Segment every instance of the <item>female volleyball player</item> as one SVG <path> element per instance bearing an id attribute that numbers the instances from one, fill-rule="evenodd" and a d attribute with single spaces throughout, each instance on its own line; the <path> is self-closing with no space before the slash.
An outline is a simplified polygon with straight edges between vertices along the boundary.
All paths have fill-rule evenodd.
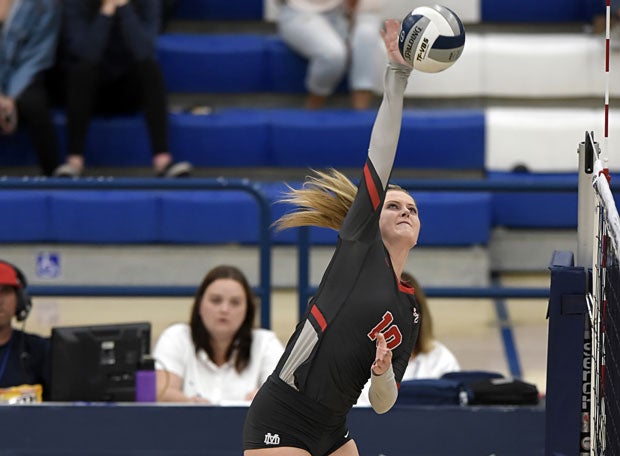
<path id="1" fill-rule="evenodd" d="M 335 170 L 310 177 L 301 189 L 291 189 L 285 200 L 298 206 L 298 210 L 283 216 L 278 222 L 279 228 L 309 225 L 330 227 L 339 230 L 338 246 L 316 294 L 310 301 L 307 312 L 295 330 L 277 367 L 254 399 L 246 419 L 243 436 L 245 456 L 312 455 L 358 456 L 358 449 L 347 428 L 346 415 L 357 400 L 367 380 L 371 378 L 369 398 L 376 413 L 384 413 L 391 408 L 397 397 L 397 387 L 406 368 L 420 325 L 419 309 L 413 297 L 413 289 L 399 280 L 410 250 L 417 242 L 420 226 L 416 203 L 406 191 L 388 185 L 400 132 L 404 92 L 411 69 L 400 56 L 397 45 L 399 21 L 388 20 L 382 35 L 390 61 L 386 70 L 384 95 L 373 128 L 367 159 L 358 189 L 344 176 Z"/>

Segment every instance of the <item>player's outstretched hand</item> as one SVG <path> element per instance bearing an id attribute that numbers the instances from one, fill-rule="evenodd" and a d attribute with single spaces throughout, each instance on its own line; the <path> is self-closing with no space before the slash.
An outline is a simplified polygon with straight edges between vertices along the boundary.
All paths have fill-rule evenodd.
<path id="1" fill-rule="evenodd" d="M 384 21 L 383 29 L 381 29 L 381 34 L 387 53 L 389 61 L 411 67 L 403 58 L 398 47 L 398 37 L 400 29 L 400 21 L 393 19 L 388 19 Z"/>
<path id="2" fill-rule="evenodd" d="M 381 375 L 387 371 L 391 364 L 392 358 L 392 352 L 387 346 L 384 334 L 378 331 L 376 339 L 376 357 L 374 362 L 372 366 L 372 372 L 376 375 Z"/>

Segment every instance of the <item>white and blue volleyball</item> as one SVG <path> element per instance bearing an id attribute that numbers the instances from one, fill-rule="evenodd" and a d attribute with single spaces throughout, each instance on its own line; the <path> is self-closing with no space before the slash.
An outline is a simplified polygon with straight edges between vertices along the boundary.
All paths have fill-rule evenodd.
<path id="1" fill-rule="evenodd" d="M 443 6 L 435 5 L 417 7 L 402 20 L 399 38 L 399 50 L 404 59 L 416 70 L 429 73 L 434 73 L 442 71 L 453 65 L 459 58 L 463 52 L 465 41 L 465 30 L 459 17 L 453 11 Z"/>

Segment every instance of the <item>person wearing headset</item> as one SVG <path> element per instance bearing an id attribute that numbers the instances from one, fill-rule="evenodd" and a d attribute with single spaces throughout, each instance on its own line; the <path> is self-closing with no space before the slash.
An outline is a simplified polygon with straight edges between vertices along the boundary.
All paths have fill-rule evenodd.
<path id="1" fill-rule="evenodd" d="M 13 319 L 24 324 L 32 306 L 31 300 L 27 293 L 27 280 L 22 271 L 11 263 L 0 260 L 0 389 L 25 385 L 41 385 L 43 392 L 43 400 L 47 397 L 47 393 L 49 382 L 49 339 L 34 334 L 26 333 L 23 325 L 21 330 L 14 328 L 12 323 Z"/>

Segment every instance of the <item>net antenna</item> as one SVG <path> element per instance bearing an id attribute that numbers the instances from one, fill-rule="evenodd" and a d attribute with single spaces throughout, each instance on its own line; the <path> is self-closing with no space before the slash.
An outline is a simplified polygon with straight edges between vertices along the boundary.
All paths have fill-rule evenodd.
<path id="1" fill-rule="evenodd" d="M 604 140 L 602 157 L 601 157 L 607 168 L 608 156 L 608 147 L 609 125 L 609 114 L 610 70 L 610 34 L 611 12 L 610 0 L 606 0 L 605 48 L 605 68 L 604 111 Z"/>

